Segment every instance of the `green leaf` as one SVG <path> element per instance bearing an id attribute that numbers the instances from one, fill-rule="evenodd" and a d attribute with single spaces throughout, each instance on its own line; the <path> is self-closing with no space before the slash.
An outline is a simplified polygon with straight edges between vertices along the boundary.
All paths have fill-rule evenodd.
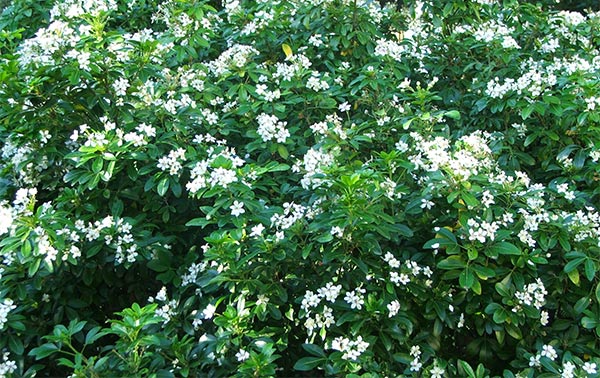
<path id="1" fill-rule="evenodd" d="M 322 235 L 316 238 L 316 241 L 320 243 L 326 243 L 332 240 L 333 240 L 333 235 L 329 232 L 324 232 Z"/>
<path id="2" fill-rule="evenodd" d="M 25 325 L 22 321 L 14 320 L 13 321 L 9 321 L 7 324 L 7 326 L 15 330 L 20 331 L 26 331 L 26 329 L 27 329 Z"/>
<path id="3" fill-rule="evenodd" d="M 29 239 L 25 239 L 27 240 L 24 240 L 22 245 L 21 248 L 21 253 L 24 258 L 31 256 L 31 253 L 33 249 L 32 247 L 32 243 Z"/>
<path id="4" fill-rule="evenodd" d="M 438 268 L 447 270 L 460 269 L 464 268 L 466 266 L 466 262 L 462 259 L 462 257 L 455 255 L 453 255 L 439 262 L 437 265 Z"/>
<path id="5" fill-rule="evenodd" d="M 480 363 L 481 364 L 478 364 L 476 372 L 477 378 L 484 378 L 485 374 L 485 369 L 484 365 Z"/>
<path id="6" fill-rule="evenodd" d="M 508 242 L 499 242 L 489 247 L 489 249 L 492 254 L 501 255 L 521 255 L 521 250 L 513 244 Z"/>
<path id="7" fill-rule="evenodd" d="M 469 261 L 472 261 L 477 259 L 478 257 L 478 252 L 476 248 L 468 248 L 467 253 Z"/>
<path id="8" fill-rule="evenodd" d="M 304 343 L 306 344 L 302 344 L 302 348 L 309 353 L 314 356 L 321 357 L 326 357 L 326 355 L 324 351 L 320 346 L 314 344 Z"/>
<path id="9" fill-rule="evenodd" d="M 574 310 L 576 314 L 580 314 L 587 309 L 591 302 L 591 299 L 588 297 L 582 297 L 576 302 L 574 306 Z"/>
<path id="10" fill-rule="evenodd" d="M 98 173 L 102 171 L 103 165 L 103 159 L 100 157 L 95 158 L 92 165 L 92 170 L 94 173 Z"/>
<path id="11" fill-rule="evenodd" d="M 289 153 L 285 145 L 278 145 L 277 149 L 278 153 L 281 158 L 286 159 L 289 157 Z"/>
<path id="12" fill-rule="evenodd" d="M 206 219 L 206 217 L 198 217 L 200 218 L 195 218 L 191 220 L 186 223 L 186 226 L 190 227 L 191 226 L 199 226 L 203 228 L 207 225 L 212 223 L 212 221 Z"/>
<path id="13" fill-rule="evenodd" d="M 567 275 L 571 281 L 571 282 L 577 286 L 579 286 L 580 282 L 580 275 L 578 270 L 573 270 L 569 272 L 568 271 Z"/>
<path id="14" fill-rule="evenodd" d="M 588 316 L 581 318 L 581 323 L 584 328 L 589 329 L 593 329 L 597 327 L 598 325 L 598 320 L 596 319 L 594 319 Z"/>
<path id="15" fill-rule="evenodd" d="M 492 277 L 495 277 L 496 273 L 493 269 L 479 265 L 472 265 L 472 268 L 480 279 L 485 280 Z"/>
<path id="16" fill-rule="evenodd" d="M 68 330 L 71 335 L 73 335 L 81 331 L 87 322 L 86 321 L 82 321 L 72 320 L 69 324 Z"/>
<path id="17" fill-rule="evenodd" d="M 523 120 L 527 119 L 531 115 L 535 108 L 535 106 L 534 105 L 530 105 L 521 110 L 521 116 Z"/>
<path id="18" fill-rule="evenodd" d="M 460 112 L 456 110 L 452 110 L 444 113 L 444 116 L 451 118 L 455 120 L 459 120 L 461 117 Z"/>
<path id="19" fill-rule="evenodd" d="M 511 323 L 506 323 L 504 326 L 507 333 L 512 337 L 517 340 L 521 340 L 523 337 L 522 332 L 520 328 Z"/>
<path id="20" fill-rule="evenodd" d="M 91 328 L 88 332 L 85 337 L 85 344 L 90 345 L 88 344 L 93 344 L 95 341 L 104 336 L 107 334 L 105 331 L 101 331 L 102 328 L 100 326 L 96 326 L 96 327 Z"/>
<path id="21" fill-rule="evenodd" d="M 475 196 L 469 192 L 463 191 L 460 196 L 461 198 L 468 207 L 473 208 L 478 206 L 479 202 Z"/>
<path id="22" fill-rule="evenodd" d="M 59 349 L 55 344 L 51 343 L 47 343 L 33 349 L 27 354 L 30 356 L 35 357 L 36 361 L 49 356 L 53 354 L 58 351 L 59 351 Z"/>
<path id="23" fill-rule="evenodd" d="M 524 142 L 524 146 L 527 147 L 533 143 L 537 138 L 540 135 L 537 133 L 533 133 L 529 135 L 528 135 L 525 140 Z"/>
<path id="24" fill-rule="evenodd" d="M 19 337 L 14 334 L 9 334 L 8 337 L 8 343 L 10 351 L 17 355 L 22 355 L 24 351 L 24 346 L 22 341 Z"/>
<path id="25" fill-rule="evenodd" d="M 34 258 L 33 261 L 30 262 L 28 269 L 28 275 L 29 277 L 33 277 L 38 271 L 40 266 L 43 259 L 41 258 Z M 27 244 L 29 244 L 29 241 L 26 241 Z"/>
<path id="26" fill-rule="evenodd" d="M 159 182 L 157 186 L 157 192 L 160 196 L 164 196 L 167 191 L 169 187 L 170 182 L 168 177 L 163 177 Z"/>
<path id="27" fill-rule="evenodd" d="M 579 257 L 568 262 L 563 268 L 564 272 L 568 274 L 577 269 L 577 267 L 586 261 L 587 257 Z"/>
<path id="28" fill-rule="evenodd" d="M 122 214 L 124 207 L 123 201 L 119 200 L 120 199 L 115 199 L 112 204 L 111 207 L 111 215 L 118 217 Z"/>
<path id="29" fill-rule="evenodd" d="M 283 45 L 282 43 L 282 49 L 286 56 L 286 58 L 290 58 L 293 54 L 292 48 L 288 45 L 284 43 Z"/>
<path id="30" fill-rule="evenodd" d="M 559 374 L 559 370 L 557 369 L 557 365 L 553 361 L 548 358 L 541 358 L 540 361 L 541 365 L 547 370 L 553 373 L 558 374 Z M 553 375 L 552 375 L 553 377 L 555 376 Z"/>
<path id="31" fill-rule="evenodd" d="M 459 368 L 460 369 L 462 370 L 462 373 L 466 374 L 467 377 L 472 378 L 476 378 L 475 372 L 472 368 L 467 362 L 462 360 L 458 360 Z"/>
<path id="32" fill-rule="evenodd" d="M 500 282 L 499 282 L 495 284 L 495 288 L 498 293 L 503 297 L 508 298 L 512 296 L 509 289 L 504 283 Z"/>
<path id="33" fill-rule="evenodd" d="M 475 280 L 476 280 L 475 276 L 470 268 L 467 267 L 465 270 L 463 270 L 459 276 L 459 283 L 461 287 L 469 289 L 473 286 Z"/>
<path id="34" fill-rule="evenodd" d="M 494 323 L 501 324 L 505 322 L 509 319 L 510 319 L 510 312 L 505 309 L 501 307 L 495 310 L 493 316 Z"/>
<path id="35" fill-rule="evenodd" d="M 322 365 L 326 360 L 325 358 L 319 357 L 303 357 L 295 363 L 294 368 L 294 370 L 301 371 L 309 371 L 314 369 Z"/>
<path id="36" fill-rule="evenodd" d="M 597 271 L 595 262 L 591 259 L 587 259 L 585 262 L 584 269 L 586 278 L 591 282 L 594 280 Z"/>

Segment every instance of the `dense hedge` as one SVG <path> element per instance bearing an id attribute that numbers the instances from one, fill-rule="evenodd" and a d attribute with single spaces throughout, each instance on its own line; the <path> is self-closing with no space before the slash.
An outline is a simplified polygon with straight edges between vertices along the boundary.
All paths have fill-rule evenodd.
<path id="1" fill-rule="evenodd" d="M 38 1 L 20 0 L 2 11 L 0 41 L 0 376 L 151 377 L 283 376 L 416 377 L 596 377 L 600 360 L 600 94 L 600 14 L 563 11 L 518 1 L 407 2 L 400 8 L 359 0 L 225 1 L 221 4 L 197 0 L 86 0 Z"/>

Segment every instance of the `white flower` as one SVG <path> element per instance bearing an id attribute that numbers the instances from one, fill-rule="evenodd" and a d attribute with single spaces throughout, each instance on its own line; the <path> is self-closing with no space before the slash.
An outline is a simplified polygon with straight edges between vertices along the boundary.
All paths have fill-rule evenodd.
<path id="1" fill-rule="evenodd" d="M 240 349 L 236 354 L 235 356 L 239 362 L 242 362 L 246 360 L 250 357 L 250 354 L 246 351 L 244 349 Z"/>
<path id="2" fill-rule="evenodd" d="M 126 92 L 129 87 L 129 81 L 125 78 L 120 78 L 114 82 L 113 85 L 113 89 L 115 90 L 115 94 L 120 97 L 125 96 Z"/>
<path id="3" fill-rule="evenodd" d="M 547 311 L 541 311 L 540 316 L 540 323 L 544 326 L 546 326 L 549 322 L 549 315 Z"/>
<path id="4" fill-rule="evenodd" d="M 561 378 L 574 378 L 574 371 L 576 368 L 576 367 L 572 362 L 568 361 L 563 364 L 563 370 L 561 374 Z"/>
<path id="5" fill-rule="evenodd" d="M 400 304 L 396 299 L 389 304 L 388 303 L 387 308 L 389 312 L 389 317 L 393 317 L 394 316 L 399 312 L 400 308 Z"/>
<path id="6" fill-rule="evenodd" d="M 12 299 L 8 298 L 6 298 L 1 302 L 0 303 L 0 329 L 1 331 L 4 327 L 5 322 L 6 323 L 8 319 L 7 318 L 9 312 L 17 307 Z"/>
<path id="7" fill-rule="evenodd" d="M 257 297 L 256 304 L 257 306 L 264 305 L 265 305 L 269 302 L 269 298 L 266 295 L 260 294 Z"/>
<path id="8" fill-rule="evenodd" d="M 257 226 L 252 227 L 251 232 L 249 236 L 252 237 L 257 237 L 261 236 L 265 228 L 264 225 L 260 224 L 256 225 Z"/>
<path id="9" fill-rule="evenodd" d="M 544 345 L 540 354 L 542 357 L 546 357 L 550 359 L 551 360 L 555 360 L 558 356 L 558 355 L 555 349 L 550 345 Z"/>
<path id="10" fill-rule="evenodd" d="M 330 232 L 331 234 L 332 235 L 336 237 L 339 238 L 343 237 L 344 231 L 344 229 L 338 226 L 334 226 L 334 228 L 333 226 Z"/>
<path id="11" fill-rule="evenodd" d="M 356 309 L 360 310 L 361 309 L 363 304 L 364 304 L 364 296 L 362 295 L 365 291 L 364 289 L 358 288 L 358 289 L 346 293 L 344 300 L 349 304 L 352 309 Z"/>
<path id="12" fill-rule="evenodd" d="M 167 299 L 166 287 L 163 286 L 157 294 L 155 298 L 155 300 L 160 301 L 166 301 Z"/>
<path id="13" fill-rule="evenodd" d="M 352 360 L 356 361 L 361 354 L 368 348 L 369 344 L 368 342 L 363 341 L 362 336 L 358 336 L 356 340 L 351 340 L 347 338 L 339 337 L 335 338 L 331 343 L 330 349 L 337 350 L 343 352 L 342 359 L 348 360 Z"/>
<path id="14" fill-rule="evenodd" d="M 597 372 L 597 364 L 592 362 L 585 362 L 582 368 L 586 373 L 591 374 L 596 374 Z"/>
<path id="15" fill-rule="evenodd" d="M 216 306 L 212 305 L 214 304 L 210 304 L 203 310 L 202 314 L 204 319 L 210 319 L 213 317 L 216 310 Z"/>
<path id="16" fill-rule="evenodd" d="M 431 209 L 434 205 L 435 204 L 431 201 L 427 199 L 423 199 L 422 198 L 420 207 L 423 209 Z"/>
<path id="17" fill-rule="evenodd" d="M 5 352 L 2 357 L 2 360 L 0 364 L 0 377 L 5 378 L 3 377 L 11 376 L 11 372 L 12 374 L 17 368 L 16 362 L 11 360 L 9 360 L 9 352 Z"/>
<path id="18" fill-rule="evenodd" d="M 320 302 L 320 297 L 316 294 L 311 291 L 306 291 L 306 292 L 302 301 L 301 306 L 301 308 L 308 313 L 311 307 L 316 307 Z"/>
<path id="19" fill-rule="evenodd" d="M 310 37 L 308 42 L 315 47 L 320 47 L 322 44 L 323 46 L 322 36 L 321 34 L 315 34 Z"/>
<path id="20" fill-rule="evenodd" d="M 414 346 L 412 346 L 409 354 L 413 357 L 419 357 L 421 354 L 420 346 L 416 345 Z"/>
<path id="21" fill-rule="evenodd" d="M 330 302 L 335 302 L 341 291 L 342 287 L 341 285 L 335 285 L 331 282 L 328 282 L 326 286 L 321 288 L 317 290 L 319 297 L 323 298 Z"/>
<path id="22" fill-rule="evenodd" d="M 234 202 L 230 207 L 231 211 L 231 215 L 237 217 L 242 214 L 245 213 L 244 205 L 243 203 L 238 201 L 234 201 Z"/>
<path id="23" fill-rule="evenodd" d="M 8 232 L 12 226 L 13 221 L 13 217 L 12 210 L 8 207 L 3 206 L 3 203 L 0 203 L 0 235 L 1 235 Z"/>
<path id="24" fill-rule="evenodd" d="M 342 102 L 338 107 L 339 111 L 342 112 L 346 112 L 350 110 L 351 109 L 351 105 L 347 102 Z"/>
<path id="25" fill-rule="evenodd" d="M 437 366 L 434 366 L 430 371 L 431 377 L 429 378 L 442 378 L 445 373 L 445 371 L 444 369 Z"/>
<path id="26" fill-rule="evenodd" d="M 257 133 L 261 136 L 262 140 L 266 142 L 275 139 L 280 143 L 285 143 L 286 139 L 290 136 L 290 132 L 286 129 L 287 121 L 281 121 L 274 115 L 268 115 L 262 112 L 257 118 L 258 126 Z"/>
<path id="27" fill-rule="evenodd" d="M 541 366 L 541 362 L 540 361 L 541 355 L 539 354 L 530 357 L 529 362 L 529 366 L 532 367 L 537 367 Z"/>
<path id="28" fill-rule="evenodd" d="M 423 363 L 419 362 L 418 358 L 415 358 L 411 363 L 411 365 L 410 370 L 413 371 L 417 372 L 422 368 L 422 364 Z"/>

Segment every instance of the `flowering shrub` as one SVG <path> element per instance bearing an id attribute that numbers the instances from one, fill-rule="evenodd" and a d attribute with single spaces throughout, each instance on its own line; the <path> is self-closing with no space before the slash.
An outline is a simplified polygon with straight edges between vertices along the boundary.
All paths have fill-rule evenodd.
<path id="1" fill-rule="evenodd" d="M 600 67 L 600 14 L 554 11 L 515 1 L 407 2 L 402 9 L 362 0 L 223 1 L 220 5 L 200 0 L 73 0 L 34 2 L 20 0 L 5 9 L 1 16 L 0 189 L 0 376 L 115 376 L 184 377 L 251 376 L 596 377 L 600 362 Z"/>

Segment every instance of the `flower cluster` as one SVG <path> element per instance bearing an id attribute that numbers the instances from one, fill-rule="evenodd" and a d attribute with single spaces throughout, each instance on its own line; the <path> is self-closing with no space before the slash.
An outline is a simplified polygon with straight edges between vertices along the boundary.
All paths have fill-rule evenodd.
<path id="1" fill-rule="evenodd" d="M 279 143 L 285 143 L 287 138 L 290 137 L 290 132 L 286 128 L 287 122 L 279 120 L 276 116 L 272 115 L 270 116 L 264 113 L 262 113 L 257 117 L 258 127 L 257 131 L 260 136 L 262 140 L 266 142 L 275 139 Z"/>
<path id="2" fill-rule="evenodd" d="M 411 277 L 415 278 L 422 274 L 426 277 L 425 286 L 431 286 L 432 281 L 428 279 L 432 276 L 433 272 L 429 266 L 421 267 L 414 261 L 408 260 L 402 263 L 390 252 L 386 252 L 382 259 L 388 264 L 390 270 L 389 277 L 389 281 L 397 286 L 405 286 L 411 282 Z M 399 308 L 399 305 L 393 305 L 392 308 L 397 312 Z M 393 313 L 391 309 L 389 313 Z M 398 268 L 400 272 L 396 270 Z"/>
<path id="3" fill-rule="evenodd" d="M 520 305 L 532 306 L 540 310 L 545 303 L 545 296 L 548 294 L 543 283 L 540 279 L 537 279 L 535 283 L 531 283 L 526 286 L 523 291 L 518 291 L 515 293 L 515 297 L 518 301 L 519 305 L 512 310 L 515 312 L 521 309 Z"/>
<path id="4" fill-rule="evenodd" d="M 229 73 L 233 70 L 243 69 L 254 56 L 260 54 L 254 47 L 246 45 L 236 44 L 226 50 L 215 60 L 208 63 L 207 65 L 212 74 L 218 77 Z"/>
<path id="5" fill-rule="evenodd" d="M 197 136 L 194 140 L 198 143 L 203 143 L 203 147 L 206 146 L 206 153 L 208 156 L 206 159 L 195 162 L 190 171 L 190 180 L 185 186 L 192 195 L 205 188 L 221 187 L 226 188 L 231 184 L 237 182 L 246 182 L 238 175 L 238 168 L 244 166 L 245 161 L 237 155 L 235 149 L 227 147 L 210 145 L 215 139 L 208 134 L 205 136 Z"/>
<path id="6" fill-rule="evenodd" d="M 163 305 L 156 309 L 156 316 L 162 318 L 164 323 L 168 323 L 171 319 L 176 313 L 177 300 L 168 300 L 166 287 L 163 286 L 156 295 L 156 296 L 148 298 L 148 302 L 153 303 L 159 303 Z"/>
<path id="7" fill-rule="evenodd" d="M 168 155 L 161 157 L 158 161 L 157 167 L 163 171 L 167 171 L 171 175 L 178 175 L 183 167 L 182 162 L 186 160 L 185 153 L 185 149 L 179 148 L 180 149 L 170 151 Z"/>
<path id="8" fill-rule="evenodd" d="M 334 164 L 335 160 L 335 156 L 333 152 L 326 152 L 321 149 L 311 148 L 305 154 L 302 161 L 298 161 L 292 169 L 296 172 L 304 171 L 304 176 L 301 183 L 304 188 L 312 188 L 314 189 L 327 184 L 329 182 L 326 177 L 325 170 Z"/>
<path id="9" fill-rule="evenodd" d="M 369 343 L 363 340 L 362 336 L 358 336 L 355 341 L 348 338 L 342 337 L 338 337 L 332 340 L 329 349 L 336 350 L 342 352 L 342 359 L 347 360 L 351 360 L 355 361 L 366 351 L 369 346 Z"/>
<path id="10" fill-rule="evenodd" d="M 428 139 L 426 139 L 418 133 L 414 132 L 410 134 L 415 143 L 414 154 L 409 156 L 409 160 L 415 165 L 416 169 L 422 169 L 429 172 L 433 172 L 443 170 L 456 180 L 467 180 L 472 176 L 491 170 L 495 167 L 488 144 L 491 138 L 490 134 L 478 131 L 463 137 L 458 140 L 453 151 L 451 149 L 450 141 L 440 136 Z"/>
<path id="11" fill-rule="evenodd" d="M 15 361 L 9 359 L 10 354 L 8 352 L 4 352 L 2 356 L 2 360 L 0 363 L 0 378 L 7 378 L 11 376 L 17 369 L 17 365 Z"/>
<path id="12" fill-rule="evenodd" d="M 115 249 L 115 263 L 118 264 L 135 262 L 138 255 L 138 245 L 132 234 L 133 225 L 122 218 L 114 218 L 110 216 L 106 216 L 101 220 L 86 223 L 80 219 L 74 222 L 74 229 L 64 228 L 60 230 L 60 234 L 65 235 L 73 243 L 84 242 L 82 241 L 92 242 L 98 240 L 102 240 L 104 244 Z M 69 251 L 70 255 L 75 259 L 81 255 L 81 249 L 73 245 Z"/>

